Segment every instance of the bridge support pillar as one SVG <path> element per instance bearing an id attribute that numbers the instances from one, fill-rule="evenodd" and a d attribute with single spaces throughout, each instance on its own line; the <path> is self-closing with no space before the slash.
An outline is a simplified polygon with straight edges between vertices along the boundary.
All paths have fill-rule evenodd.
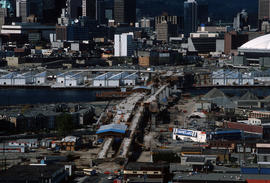
<path id="1" fill-rule="evenodd" d="M 163 98 L 163 96 L 162 92 L 158 95 L 159 99 L 160 104 L 161 103 Z"/>
<path id="2" fill-rule="evenodd" d="M 156 121 L 157 114 L 156 113 L 152 113 L 151 116 L 151 127 L 152 131 L 156 129 L 157 123 L 157 119 Z"/>
<path id="3" fill-rule="evenodd" d="M 175 83 L 173 91 L 176 92 L 177 90 L 177 85 Z"/>
<path id="4" fill-rule="evenodd" d="M 168 98 L 170 95 L 170 88 L 168 87 L 166 87 L 165 91 L 166 89 L 166 97 Z"/>
<path id="5" fill-rule="evenodd" d="M 151 87 L 151 95 L 154 95 L 155 93 L 155 88 L 153 87 Z"/>

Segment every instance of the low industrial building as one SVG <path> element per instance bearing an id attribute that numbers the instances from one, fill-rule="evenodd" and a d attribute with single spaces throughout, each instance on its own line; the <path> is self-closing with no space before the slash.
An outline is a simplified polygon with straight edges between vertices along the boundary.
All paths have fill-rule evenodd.
<path id="1" fill-rule="evenodd" d="M 1 77 L 0 78 L 0 85 L 26 85 L 33 84 L 33 76 L 31 72 L 27 72 L 27 73 L 20 74 L 16 73 L 10 73 Z"/>
<path id="2" fill-rule="evenodd" d="M 45 72 L 39 73 L 34 76 L 34 83 L 38 85 L 46 83 L 47 74 L 46 70 Z"/>
<path id="3" fill-rule="evenodd" d="M 39 146 L 39 144 L 38 139 L 18 139 L 20 140 L 13 141 L 9 141 L 8 144 L 10 147 L 17 146 L 23 146 L 29 148 L 38 148 Z"/>
<path id="4" fill-rule="evenodd" d="M 13 78 L 18 74 L 14 73 L 10 73 L 5 75 L 4 75 L 0 77 L 0 85 L 13 85 L 14 83 Z"/>
<path id="5" fill-rule="evenodd" d="M 219 71 L 214 71 L 212 74 L 212 85 L 219 85 L 223 86 L 234 85 L 254 85 L 254 78 L 252 74 L 250 73 L 242 73 L 237 71 L 223 70 L 217 70 Z"/>
<path id="6" fill-rule="evenodd" d="M 93 86 L 98 87 L 107 87 L 108 85 L 108 79 L 114 74 L 110 72 L 100 75 L 93 79 Z"/>
<path id="7" fill-rule="evenodd" d="M 84 83 L 84 79 L 81 73 L 65 72 L 67 73 L 64 73 L 57 75 L 56 80 L 57 84 L 58 84 L 68 87 L 75 87 L 83 84 Z"/>
<path id="8" fill-rule="evenodd" d="M 78 137 L 72 136 L 68 136 L 64 138 L 63 138 L 60 143 L 59 146 L 60 144 L 61 149 L 65 150 L 66 151 L 74 151 L 78 149 L 76 148 L 79 148 L 81 144 L 81 139 Z"/>
<path id="9" fill-rule="evenodd" d="M 257 157 L 257 161 L 259 165 L 270 165 L 270 144 L 266 143 L 257 143 L 256 146 L 257 152 L 256 150 L 257 154 L 256 152 Z"/>
<path id="10" fill-rule="evenodd" d="M 124 179 L 124 181 L 127 181 L 131 183 L 140 182 L 152 182 L 159 183 L 168 182 L 169 174 L 169 164 L 159 163 L 160 164 L 141 162 L 143 163 L 134 162 L 130 162 L 132 163 L 128 163 L 124 169 L 123 175 Z"/>
<path id="11" fill-rule="evenodd" d="M 11 145 L 7 144 L 2 143 L 1 145 L 0 143 L 0 153 L 25 153 L 27 148 L 24 146 L 20 145 L 14 146 L 16 145 L 9 146 Z"/>
<path id="12" fill-rule="evenodd" d="M 118 87 L 123 85 L 124 84 L 123 80 L 126 76 L 130 75 L 128 73 L 124 72 L 120 73 L 119 73 L 110 77 L 108 80 L 108 86 L 111 87 Z"/>
<path id="13" fill-rule="evenodd" d="M 139 77 L 137 73 L 134 73 L 130 74 L 126 72 L 123 72 L 115 74 L 109 72 L 101 75 L 100 75 L 93 79 L 93 86 L 98 87 L 112 87 L 129 86 L 134 86 L 137 84 L 138 80 Z"/>
<path id="14" fill-rule="evenodd" d="M 31 72 L 26 72 L 28 73 L 20 74 L 19 74 L 13 78 L 14 82 L 14 85 L 22 85 L 33 84 L 33 76 Z"/>
<path id="15" fill-rule="evenodd" d="M 11 168 L 6 171 L 0 173 L 0 182 L 31 182 L 35 183 L 42 182 L 59 183 L 64 181 L 68 178 L 69 174 L 68 170 L 65 170 L 65 166 L 63 165 L 59 165 L 55 164 L 51 165 L 39 164 L 41 165 L 18 165 Z"/>
<path id="16" fill-rule="evenodd" d="M 134 74 L 131 74 L 127 76 L 123 79 L 124 85 L 129 86 L 135 86 L 137 83 L 139 77 L 137 73 L 132 73 Z"/>

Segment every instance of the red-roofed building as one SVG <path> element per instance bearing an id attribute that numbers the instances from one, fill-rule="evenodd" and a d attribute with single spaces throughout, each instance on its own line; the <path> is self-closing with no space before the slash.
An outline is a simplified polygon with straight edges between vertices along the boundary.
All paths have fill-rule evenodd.
<path id="1" fill-rule="evenodd" d="M 244 132 L 253 133 L 259 134 L 263 134 L 263 127 L 261 126 L 248 125 L 246 124 L 234 122 L 226 122 L 225 124 L 227 128 L 234 129 L 243 130 Z"/>

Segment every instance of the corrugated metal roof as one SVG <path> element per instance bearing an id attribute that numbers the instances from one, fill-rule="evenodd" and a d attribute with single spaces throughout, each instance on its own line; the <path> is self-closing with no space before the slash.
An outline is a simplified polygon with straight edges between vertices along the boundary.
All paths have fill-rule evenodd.
<path id="1" fill-rule="evenodd" d="M 136 73 L 132 73 L 134 74 L 131 74 L 125 77 L 124 79 L 127 80 L 134 80 L 138 78 L 138 74 Z"/>
<path id="2" fill-rule="evenodd" d="M 44 71 L 44 72 L 36 74 L 35 77 L 46 77 L 47 75 L 47 71 Z"/>
<path id="3" fill-rule="evenodd" d="M 220 90 L 216 88 L 214 88 L 210 91 L 205 95 L 204 95 L 203 99 L 205 100 L 221 97 L 226 97 L 226 95 Z"/>
<path id="4" fill-rule="evenodd" d="M 16 75 L 17 77 L 17 73 L 11 73 L 1 76 L 1 79 L 11 79 L 15 77 Z"/>
<path id="5" fill-rule="evenodd" d="M 71 72 L 64 72 L 66 73 L 62 73 L 56 76 L 59 78 L 60 77 L 65 77 L 63 78 L 69 79 L 80 78 L 82 76 L 81 73 L 82 72 L 77 73 Z"/>
<path id="6" fill-rule="evenodd" d="M 93 79 L 96 80 L 105 80 L 109 78 L 114 74 L 110 72 L 97 76 L 97 77 Z"/>
<path id="7" fill-rule="evenodd" d="M 119 80 L 126 77 L 127 75 L 128 77 L 128 73 L 124 72 L 120 73 L 119 73 L 110 77 L 109 80 Z"/>
<path id="8" fill-rule="evenodd" d="M 22 79 L 30 77 L 32 77 L 32 73 L 31 72 L 27 72 L 27 73 L 20 74 L 14 77 L 16 79 Z"/>
<path id="9" fill-rule="evenodd" d="M 249 91 L 247 93 L 242 96 L 239 100 L 259 100 L 259 98 L 254 94 Z"/>

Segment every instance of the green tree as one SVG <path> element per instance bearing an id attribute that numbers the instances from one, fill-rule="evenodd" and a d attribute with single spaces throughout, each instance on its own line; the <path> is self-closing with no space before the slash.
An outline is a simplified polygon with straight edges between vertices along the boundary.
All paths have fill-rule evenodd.
<path id="1" fill-rule="evenodd" d="M 62 113 L 59 117 L 58 115 L 56 119 L 56 124 L 57 130 L 59 134 L 59 135 L 64 136 L 69 134 L 73 131 L 74 127 L 74 126 L 73 122 L 72 117 L 71 115 L 66 113 Z"/>

